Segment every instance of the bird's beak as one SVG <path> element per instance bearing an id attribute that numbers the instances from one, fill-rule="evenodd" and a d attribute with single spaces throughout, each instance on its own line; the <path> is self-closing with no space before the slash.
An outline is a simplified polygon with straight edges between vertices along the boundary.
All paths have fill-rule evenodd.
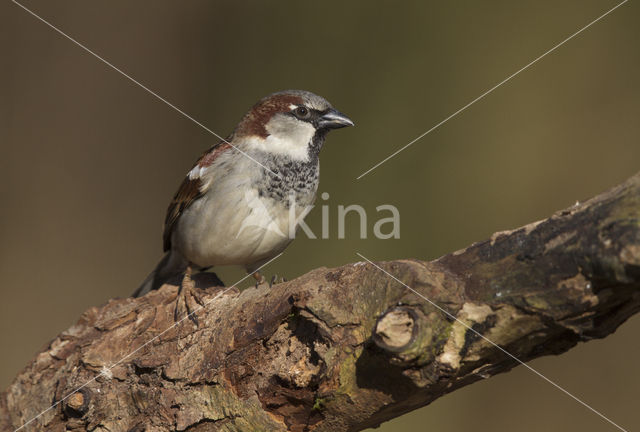
<path id="1" fill-rule="evenodd" d="M 331 108 L 319 118 L 318 124 L 319 128 L 330 129 L 335 129 L 344 127 L 349 126 L 354 126 L 354 123 L 345 115 L 335 109 Z"/>

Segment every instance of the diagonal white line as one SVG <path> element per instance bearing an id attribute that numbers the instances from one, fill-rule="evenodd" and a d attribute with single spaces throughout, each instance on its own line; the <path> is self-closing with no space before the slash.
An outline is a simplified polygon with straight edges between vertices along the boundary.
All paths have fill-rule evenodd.
<path id="1" fill-rule="evenodd" d="M 629 432 L 623 428 L 589 405 L 581 400 L 565 389 L 551 380 L 504 349 L 474 329 L 428 298 L 406 284 L 361 254 L 356 252 L 357 255 L 387 275 L 442 312 L 450 318 L 461 324 L 466 328 L 498 349 L 538 376 L 564 393 L 612 425 L 624 432 Z"/>
<path id="2" fill-rule="evenodd" d="M 226 140 L 209 128 L 179 108 L 144 85 L 81 43 L 53 25 L 26 7 L 15 0 L 11 1 L 36 18 L 87 52 L 143 89 L 188 119 L 233 148 L 272 174 L 280 178 L 279 175 L 246 153 Z"/>
<path id="3" fill-rule="evenodd" d="M 206 302 L 202 305 L 200 305 L 187 315 L 174 323 L 170 326 L 131 352 L 109 367 L 104 369 L 97 375 L 72 391 L 67 394 L 49 407 L 38 414 L 13 431 L 15 432 L 19 431 L 47 412 L 54 408 L 62 402 L 88 385 L 93 382 L 99 377 L 107 374 L 114 368 L 163 335 L 204 308 L 212 302 L 216 300 L 228 291 L 249 277 L 281 256 L 284 252 L 281 252 L 258 268 L 252 273 L 247 275 Z"/>
<path id="4" fill-rule="evenodd" d="M 565 39 L 518 70 L 461 108 L 441 121 L 431 128 L 372 167 L 358 176 L 356 180 L 360 179 L 419 140 L 440 126 L 492 92 L 496 89 L 516 76 L 573 38 L 627 2 L 629 0 L 625 0 L 620 3 L 603 14 Z"/>

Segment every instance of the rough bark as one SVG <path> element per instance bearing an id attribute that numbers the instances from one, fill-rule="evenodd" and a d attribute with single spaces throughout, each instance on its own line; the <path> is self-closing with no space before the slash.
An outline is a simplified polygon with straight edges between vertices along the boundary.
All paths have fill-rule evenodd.
<path id="1" fill-rule="evenodd" d="M 75 431 L 85 430 L 112 431 L 358 431 L 428 404 L 445 393 L 515 367 L 519 363 L 460 323 L 465 323 L 523 361 L 544 355 L 563 353 L 580 342 L 607 336 L 640 308 L 640 174 L 623 184 L 595 198 L 520 229 L 495 234 L 489 239 L 431 262 L 403 259 L 378 265 L 461 320 L 455 321 L 372 265 L 360 262 L 333 269 L 319 268 L 291 282 L 245 290 L 197 289 L 207 308 L 198 312 L 199 326 L 187 320 L 171 330 L 177 287 L 168 285 L 140 299 L 117 299 L 86 311 L 75 325 L 60 335 L 24 369 L 0 399 L 0 427 L 12 431 L 89 380 L 94 380 L 36 419 L 22 430 Z M 199 286 L 207 285 L 207 276 L 201 276 Z"/>

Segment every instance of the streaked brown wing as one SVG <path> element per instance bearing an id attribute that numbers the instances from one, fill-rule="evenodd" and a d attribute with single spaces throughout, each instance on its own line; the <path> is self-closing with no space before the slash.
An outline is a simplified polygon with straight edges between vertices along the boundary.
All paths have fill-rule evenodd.
<path id="1" fill-rule="evenodd" d="M 193 201 L 200 197 L 203 193 L 200 189 L 202 185 L 202 181 L 198 178 L 192 180 L 186 177 L 171 202 L 167 210 L 165 221 L 163 237 L 164 251 L 168 251 L 171 247 L 171 237 L 176 224 L 183 211 L 191 205 Z"/>
<path id="2" fill-rule="evenodd" d="M 192 179 L 187 176 L 182 183 L 172 200 L 167 210 L 165 221 L 163 236 L 163 246 L 165 252 L 171 249 L 171 237 L 179 218 L 184 210 L 186 209 L 205 192 L 201 190 L 203 184 L 200 178 L 194 178 Z M 206 167 L 211 165 L 218 155 L 232 146 L 227 143 L 233 137 L 229 137 L 226 141 L 222 141 L 214 145 L 203 154 L 194 165 L 192 169 L 197 166 Z"/>

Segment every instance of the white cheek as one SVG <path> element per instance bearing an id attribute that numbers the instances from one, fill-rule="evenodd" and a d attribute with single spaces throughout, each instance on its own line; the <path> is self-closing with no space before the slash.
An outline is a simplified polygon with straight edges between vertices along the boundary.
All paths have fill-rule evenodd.
<path id="1" fill-rule="evenodd" d="M 295 160 L 300 160 L 305 161 L 309 159 L 309 145 L 315 133 L 315 128 L 310 124 L 306 122 L 290 119 L 292 120 L 280 121 L 274 124 L 270 122 L 266 128 L 269 135 L 266 139 L 255 137 L 250 138 L 250 144 L 255 148 L 266 152 L 288 156 Z"/>

